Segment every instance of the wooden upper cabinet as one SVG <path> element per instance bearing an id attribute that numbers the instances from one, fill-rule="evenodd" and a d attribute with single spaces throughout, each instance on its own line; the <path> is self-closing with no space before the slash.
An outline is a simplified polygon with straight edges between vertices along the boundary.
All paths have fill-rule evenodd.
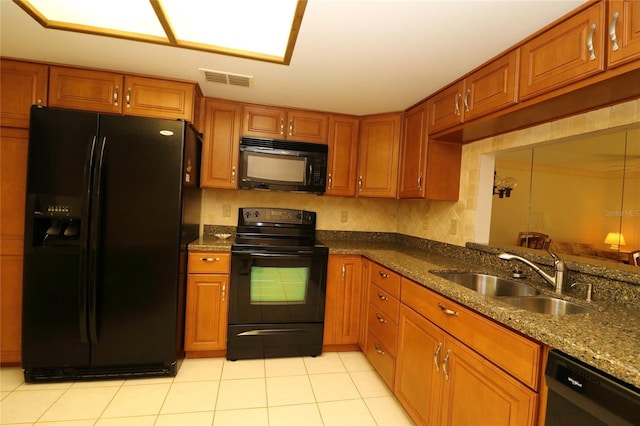
<path id="1" fill-rule="evenodd" d="M 518 89 L 519 50 L 514 50 L 484 66 L 470 75 L 465 80 L 465 92 L 462 113 L 465 121 L 484 115 L 517 103 L 518 97 Z"/>
<path id="2" fill-rule="evenodd" d="M 607 47 L 608 52 L 607 63 L 609 68 L 624 64 L 632 61 L 640 59 L 640 2 L 633 0 L 626 0 L 622 1 L 607 1 L 608 11 L 609 29 Z"/>
<path id="3" fill-rule="evenodd" d="M 51 67 L 49 78 L 49 106 L 56 107 L 78 109 L 100 112 L 117 113 L 122 113 L 122 88 L 124 79 L 122 75 L 110 72 L 59 67 Z"/>
<path id="4" fill-rule="evenodd" d="M 429 133 L 434 133 L 501 109 L 516 103 L 518 99 L 518 86 L 519 50 L 514 50 L 492 61 L 450 87 L 435 95 L 429 101 Z"/>
<path id="5" fill-rule="evenodd" d="M 4 59 L 0 59 L 0 124 L 5 127 L 29 128 L 30 107 L 35 104 L 47 105 L 47 73 L 48 69 L 47 65 Z"/>
<path id="6" fill-rule="evenodd" d="M 243 109 L 243 116 L 242 135 L 246 136 L 283 139 L 296 141 L 327 144 L 329 114 L 300 110 L 283 109 L 281 108 L 257 105 L 245 105 Z"/>
<path id="7" fill-rule="evenodd" d="M 428 124 L 429 133 L 435 133 L 440 130 L 448 128 L 463 122 L 462 107 L 463 94 L 465 93 L 465 80 L 460 80 L 459 82 L 434 95 L 428 102 L 429 119 Z"/>
<path id="8" fill-rule="evenodd" d="M 339 115 L 331 115 L 329 120 L 328 157 L 327 183 L 325 195 L 350 196 L 355 196 L 356 192 L 359 125 L 359 121 L 358 117 Z"/>
<path id="9" fill-rule="evenodd" d="M 201 186 L 210 188 L 231 189 L 237 189 L 237 172 L 238 168 L 241 113 L 241 104 L 211 99 L 207 99 L 204 106 L 205 110 L 202 157 Z"/>
<path id="10" fill-rule="evenodd" d="M 520 99 L 528 99 L 575 82 L 603 71 L 605 62 L 604 46 L 605 38 L 608 29 L 605 25 L 605 2 L 598 2 L 574 16 L 548 30 L 521 46 L 519 93 Z"/>
<path id="11" fill-rule="evenodd" d="M 423 103 L 404 113 L 403 124 L 403 137 L 401 146 L 400 159 L 399 186 L 398 192 L 399 198 L 422 198 L 424 195 L 424 180 L 426 173 L 426 167 L 427 145 L 428 138 L 427 131 L 427 104 Z"/>
<path id="12" fill-rule="evenodd" d="M 462 145 L 459 143 L 433 140 L 429 140 L 427 152 L 427 162 L 424 186 L 425 193 L 423 198 L 431 200 L 457 201 L 459 196 Z"/>
<path id="13" fill-rule="evenodd" d="M 124 81 L 125 86 L 123 112 L 125 114 L 170 119 L 182 119 L 193 122 L 194 116 L 195 84 L 191 83 L 127 75 Z"/>
<path id="14" fill-rule="evenodd" d="M 360 126 L 358 172 L 358 196 L 365 197 L 388 198 L 395 198 L 397 191 L 398 161 L 400 142 L 400 131 L 402 114 L 396 113 L 363 117 Z"/>
<path id="15" fill-rule="evenodd" d="M 109 113 L 144 116 L 157 118 L 194 120 L 194 104 L 196 96 L 196 85 L 192 83 L 138 76 L 123 75 L 111 72 L 60 67 L 51 67 L 49 79 L 49 106 Z"/>

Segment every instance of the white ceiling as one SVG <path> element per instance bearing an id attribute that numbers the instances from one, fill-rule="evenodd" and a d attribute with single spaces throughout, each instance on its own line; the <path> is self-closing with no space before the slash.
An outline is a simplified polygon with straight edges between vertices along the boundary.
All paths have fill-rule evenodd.
<path id="1" fill-rule="evenodd" d="M 1 56 L 84 66 L 198 81 L 206 96 L 246 102 L 304 108 L 359 115 L 402 110 L 412 105 L 585 2 L 585 0 L 339 0 L 309 0 L 290 65 L 286 66 L 202 52 L 43 28 L 10 0 L 0 0 L 0 52 Z M 238 87 L 206 82 L 199 68 L 209 69 L 254 76 L 253 88 Z M 184 0 L 184 4 L 196 13 L 198 0 Z M 239 28 L 241 32 L 252 28 Z"/>

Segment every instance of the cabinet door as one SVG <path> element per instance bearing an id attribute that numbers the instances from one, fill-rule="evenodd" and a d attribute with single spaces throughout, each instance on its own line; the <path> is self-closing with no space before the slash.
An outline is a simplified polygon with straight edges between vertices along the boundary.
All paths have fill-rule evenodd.
<path id="1" fill-rule="evenodd" d="M 367 351 L 367 333 L 368 335 L 367 325 L 368 305 L 370 285 L 367 285 L 370 281 L 371 261 L 365 258 L 362 258 L 361 267 L 362 268 L 361 279 L 363 284 L 360 299 L 361 312 L 360 315 L 360 326 L 359 339 L 358 343 L 361 350 L 366 353 Z"/>
<path id="2" fill-rule="evenodd" d="M 330 255 L 328 260 L 324 334 L 323 341 L 324 345 L 337 344 L 357 344 L 359 339 L 360 319 L 361 278 L 362 274 L 361 256 Z"/>
<path id="3" fill-rule="evenodd" d="M 0 127 L 0 203 L 1 207 L 0 212 L 0 363 L 17 364 L 21 361 L 22 273 L 23 258 L 26 181 L 26 172 L 28 145 L 28 129 Z"/>
<path id="4" fill-rule="evenodd" d="M 59 67 L 50 67 L 49 78 L 49 106 L 56 107 L 78 109 L 90 111 L 113 113 L 122 113 L 122 95 L 123 79 L 122 75 L 108 72 Z"/>
<path id="5" fill-rule="evenodd" d="M 425 182 L 425 198 L 431 200 L 457 201 L 459 196 L 459 192 L 461 161 L 461 155 L 462 145 L 458 143 L 444 142 L 434 140 L 430 140 L 428 146 L 427 162 Z"/>
<path id="6" fill-rule="evenodd" d="M 404 130 L 400 156 L 399 191 L 399 198 L 422 198 L 424 195 L 424 181 L 426 173 L 426 168 L 427 144 L 428 139 L 427 132 L 427 104 L 424 103 L 406 112 L 403 119 L 403 126 Z"/>
<path id="7" fill-rule="evenodd" d="M 287 139 L 297 141 L 316 143 L 326 144 L 328 140 L 328 131 L 329 115 L 324 113 L 296 110 L 289 110 L 287 114 L 288 124 Z"/>
<path id="8" fill-rule="evenodd" d="M 400 310 L 395 379 L 394 394 L 416 423 L 426 425 L 439 425 L 439 417 L 443 376 L 441 365 L 443 358 L 444 333 L 424 318 L 405 305 L 401 305 Z M 472 422 L 466 424 L 474 424 L 482 417 L 478 417 Z"/>
<path id="9" fill-rule="evenodd" d="M 519 87 L 520 99 L 528 99 L 541 94 L 564 86 L 600 72 L 604 70 L 604 42 L 607 29 L 604 25 L 604 2 L 598 2 L 589 8 L 559 24 L 526 43 L 521 48 L 521 63 Z"/>
<path id="10" fill-rule="evenodd" d="M 640 2 L 631 0 L 626 0 L 622 1 L 611 1 L 607 2 L 608 7 L 609 33 L 607 64 L 609 68 L 640 59 Z"/>
<path id="11" fill-rule="evenodd" d="M 444 355 L 447 359 L 442 368 L 444 379 L 443 383 L 442 414 L 440 425 L 462 425 L 477 424 L 480 418 L 482 424 L 499 426 L 516 425 L 536 425 L 537 414 L 538 395 L 461 343 L 451 337 L 446 340 L 446 351 Z"/>
<path id="12" fill-rule="evenodd" d="M 516 103 L 518 94 L 517 85 L 519 61 L 519 50 L 514 50 L 483 67 L 466 78 L 466 91 L 463 99 L 464 121 L 468 121 L 472 119 L 498 110 Z"/>
<path id="13" fill-rule="evenodd" d="M 401 114 L 387 114 L 378 116 L 370 116 L 362 119 L 360 125 L 360 132 L 358 166 L 358 197 L 396 198 L 397 188 L 398 160 L 399 155 Z"/>
<path id="14" fill-rule="evenodd" d="M 125 85 L 124 98 L 125 104 L 123 110 L 123 114 L 170 119 L 183 119 L 192 123 L 193 117 L 195 94 L 195 87 L 193 83 L 182 82 L 135 76 L 125 76 Z"/>
<path id="15" fill-rule="evenodd" d="M 205 187 L 227 189 L 237 189 L 237 172 L 239 152 L 241 108 L 240 104 L 208 99 L 205 103 L 205 117 L 201 179 L 201 185 Z"/>
<path id="16" fill-rule="evenodd" d="M 0 124 L 5 127 L 12 127 L 29 128 L 30 108 L 33 104 L 46 105 L 47 85 L 47 65 L 3 59 L 0 59 Z"/>
<path id="17" fill-rule="evenodd" d="M 242 136 L 258 137 L 282 139 L 286 138 L 285 126 L 287 115 L 286 110 L 279 108 L 255 105 L 243 105 L 243 113 Z"/>
<path id="18" fill-rule="evenodd" d="M 356 194 L 358 144 L 359 126 L 359 118 L 350 116 L 331 115 L 329 121 L 328 158 L 327 185 L 325 195 L 352 196 Z"/>
<path id="19" fill-rule="evenodd" d="M 185 327 L 185 351 L 205 351 L 225 349 L 226 345 L 228 300 L 226 296 L 228 288 L 228 274 L 189 274 L 187 286 L 186 318 Z"/>
<path id="20" fill-rule="evenodd" d="M 438 93 L 429 99 L 428 104 L 429 117 L 428 128 L 430 134 L 453 126 L 462 123 L 463 119 L 462 111 L 464 107 L 463 102 L 463 95 L 465 92 L 465 84 L 463 79 L 456 84 Z"/>

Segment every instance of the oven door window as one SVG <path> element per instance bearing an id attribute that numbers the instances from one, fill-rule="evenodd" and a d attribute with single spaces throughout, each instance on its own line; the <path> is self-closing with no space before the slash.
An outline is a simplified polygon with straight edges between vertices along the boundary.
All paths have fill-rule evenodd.
<path id="1" fill-rule="evenodd" d="M 306 303 L 309 277 L 309 267 L 268 267 L 252 266 L 250 276 L 250 303 L 253 305 L 265 305 L 274 304 L 281 305 L 302 304 Z"/>
<path id="2" fill-rule="evenodd" d="M 286 253 L 270 254 L 232 253 L 229 299 L 229 324 L 250 324 L 307 322 L 322 321 L 324 317 L 327 254 L 290 254 Z"/>

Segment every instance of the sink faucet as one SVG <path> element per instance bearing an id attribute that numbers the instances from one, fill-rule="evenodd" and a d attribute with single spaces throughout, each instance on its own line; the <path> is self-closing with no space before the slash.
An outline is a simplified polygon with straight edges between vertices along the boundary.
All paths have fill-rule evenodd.
<path id="1" fill-rule="evenodd" d="M 524 263 L 529 266 L 555 288 L 555 293 L 561 294 L 565 286 L 565 283 L 567 279 L 566 268 L 565 262 L 562 260 L 555 254 L 549 250 L 547 250 L 553 259 L 554 263 L 554 275 L 552 276 L 546 273 L 539 267 L 535 264 L 524 258 L 510 253 L 501 253 L 497 256 L 501 259 L 509 261 L 513 260 L 517 260 Z"/>

